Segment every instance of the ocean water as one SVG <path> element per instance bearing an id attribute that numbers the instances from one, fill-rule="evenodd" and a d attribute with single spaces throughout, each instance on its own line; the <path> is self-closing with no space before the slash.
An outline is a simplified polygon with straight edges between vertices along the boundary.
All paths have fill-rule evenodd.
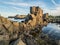
<path id="1" fill-rule="evenodd" d="M 49 23 L 47 26 L 43 27 L 42 32 L 46 34 L 50 37 L 56 40 L 60 40 L 60 24 L 53 23 Z"/>
<path id="2" fill-rule="evenodd" d="M 8 18 L 8 19 L 12 21 L 19 22 L 26 20 L 24 19 L 20 19 Z"/>

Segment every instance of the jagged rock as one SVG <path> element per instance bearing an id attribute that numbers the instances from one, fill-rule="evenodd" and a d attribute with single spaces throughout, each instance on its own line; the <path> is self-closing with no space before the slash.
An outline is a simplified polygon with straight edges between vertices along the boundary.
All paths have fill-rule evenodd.
<path id="1" fill-rule="evenodd" d="M 37 27 L 37 28 L 35 28 L 37 25 L 41 25 L 42 26 L 42 23 L 44 25 L 44 23 L 43 23 L 43 18 L 42 17 L 43 17 L 43 14 L 42 14 L 43 12 L 41 8 L 38 7 L 31 7 L 31 9 L 30 12 L 31 14 L 28 14 L 28 15 L 25 21 L 23 23 L 19 23 L 19 22 L 12 22 L 6 18 L 3 17 L 0 17 L 0 20 L 1 22 L 0 22 L 0 35 L 2 35 L 1 38 L 3 35 L 8 35 L 9 38 L 9 44 L 11 44 L 11 45 L 39 45 L 37 42 L 36 39 L 35 39 L 36 37 L 33 36 L 33 34 L 38 34 L 39 35 L 38 33 L 42 30 L 40 28 L 42 28 L 42 27 Z M 34 30 L 32 33 L 32 34 L 30 34 L 31 30 Z M 22 34 L 24 35 L 21 37 Z M 47 25 L 46 22 L 45 23 Z M 32 37 L 33 36 L 33 38 Z M 16 41 L 16 40 L 18 40 Z M 32 36 L 31 35 L 32 35 Z M 4 37 L 5 38 L 5 37 Z M 23 38 L 24 37 L 24 38 Z M 21 39 L 20 39 L 21 38 Z M 14 43 L 13 43 L 14 42 Z M 4 44 L 3 45 L 4 45 Z"/>
<path id="2" fill-rule="evenodd" d="M 43 25 L 43 17 L 42 19 L 43 15 L 43 10 L 41 8 L 33 6 L 33 7 L 30 8 L 30 13 L 35 15 L 36 23 L 37 24 Z"/>
<path id="3" fill-rule="evenodd" d="M 9 45 L 9 36 L 7 35 L 0 35 L 0 45 Z"/>
<path id="4" fill-rule="evenodd" d="M 34 14 L 30 14 L 32 18 L 32 20 L 30 20 L 26 23 L 31 26 L 32 26 L 32 27 L 36 25 L 36 16 Z M 33 22 L 34 22 L 34 23 L 33 24 Z"/>
<path id="5" fill-rule="evenodd" d="M 19 39 L 12 45 L 26 45 L 26 43 L 25 43 L 20 39 Z"/>
<path id="6" fill-rule="evenodd" d="M 5 41 L 7 40 L 3 41 L 0 41 L 0 45 L 9 45 L 9 41 Z"/>
<path id="7" fill-rule="evenodd" d="M 45 27 L 47 24 L 47 22 L 45 20 L 44 23 Z"/>
<path id="8" fill-rule="evenodd" d="M 32 7 L 30 7 L 30 13 L 32 14 L 36 13 L 35 12 L 36 7 L 34 6 Z"/>
<path id="9" fill-rule="evenodd" d="M 45 15 L 44 13 L 43 19 L 44 21 L 48 22 L 49 18 L 48 17 L 48 13 L 46 13 Z"/>
<path id="10" fill-rule="evenodd" d="M 26 44 L 29 45 L 38 45 L 36 44 L 37 42 L 33 39 L 26 39 L 27 44 L 26 42 Z"/>
<path id="11" fill-rule="evenodd" d="M 23 19 L 27 16 L 25 15 L 17 15 L 13 18 L 18 19 Z"/>
<path id="12" fill-rule="evenodd" d="M 19 22 L 13 22 L 13 29 L 15 32 L 19 31 Z"/>

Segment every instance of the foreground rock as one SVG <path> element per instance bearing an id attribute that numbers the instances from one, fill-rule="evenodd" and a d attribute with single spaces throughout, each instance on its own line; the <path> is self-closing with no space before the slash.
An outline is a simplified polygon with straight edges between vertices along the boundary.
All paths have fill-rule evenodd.
<path id="1" fill-rule="evenodd" d="M 19 39 L 12 45 L 26 45 L 26 43 L 25 43 L 20 39 Z"/>
<path id="2" fill-rule="evenodd" d="M 45 19 L 44 21 L 43 16 L 43 10 L 41 8 L 33 6 L 33 7 L 30 8 L 30 14 L 27 15 L 25 19 L 26 20 L 20 23 L 21 22 L 13 22 L 9 20 L 8 19 L 1 16 L 0 17 L 0 35 L 3 35 L 0 37 L 4 37 L 4 38 L 1 38 L 0 42 L 2 39 L 2 43 L 4 42 L 7 41 L 9 43 L 4 43 L 7 45 L 38 45 L 42 44 L 40 45 L 45 45 L 45 40 L 42 40 L 46 38 L 44 37 L 43 39 L 39 37 L 43 37 L 41 35 L 42 32 L 41 31 L 43 26 L 48 24 L 48 21 L 46 21 L 48 19 Z M 46 43 L 47 45 L 48 40 Z M 1 44 L 1 45 L 5 45 L 3 44 Z M 46 22 L 44 23 L 45 20 Z M 5 37 L 3 36 L 5 35 Z M 9 36 L 6 36 L 7 35 Z M 40 38 L 40 39 L 39 40 L 39 38 Z M 6 39 L 7 39 L 8 40 L 6 40 Z M 4 41 L 4 40 L 5 40 L 6 41 Z M 41 41 L 42 41 L 42 42 L 41 43 Z"/>

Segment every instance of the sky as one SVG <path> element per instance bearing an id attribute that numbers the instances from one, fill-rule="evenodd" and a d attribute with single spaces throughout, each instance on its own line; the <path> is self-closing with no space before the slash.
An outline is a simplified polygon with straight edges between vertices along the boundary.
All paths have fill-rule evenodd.
<path id="1" fill-rule="evenodd" d="M 60 0 L 0 0 L 0 14 L 5 17 L 12 16 L 16 16 L 14 15 L 18 14 L 22 15 L 20 14 L 25 15 L 26 13 L 26 15 L 30 13 L 29 10 L 30 12 L 30 7 L 33 6 L 39 6 L 43 11 L 43 13 L 49 13 L 49 15 L 54 15 L 55 16 L 60 15 Z"/>

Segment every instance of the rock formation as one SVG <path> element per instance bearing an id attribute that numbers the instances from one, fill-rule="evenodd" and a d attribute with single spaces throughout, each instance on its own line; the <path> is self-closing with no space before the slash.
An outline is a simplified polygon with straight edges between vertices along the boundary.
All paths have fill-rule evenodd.
<path id="1" fill-rule="evenodd" d="M 41 8 L 33 6 L 34 7 L 30 7 L 30 13 L 35 15 L 36 19 L 36 23 L 38 24 L 39 22 L 40 24 L 43 23 L 43 17 L 42 19 L 43 15 L 43 10 Z"/>
<path id="2" fill-rule="evenodd" d="M 18 14 L 15 16 L 9 16 L 8 18 L 20 19 L 23 19 L 27 16 L 25 15 L 18 15 Z"/>
<path id="3" fill-rule="evenodd" d="M 45 24 L 46 26 L 48 21 L 49 23 L 48 13 L 45 13 L 43 17 L 44 26 Z"/>
<path id="4" fill-rule="evenodd" d="M 42 25 L 44 25 L 44 19 L 46 18 L 47 21 L 48 16 L 47 16 L 49 14 L 45 15 L 45 16 L 43 15 L 43 10 L 41 8 L 33 6 L 33 7 L 30 7 L 30 14 L 27 15 L 24 22 L 13 22 L 7 19 L 7 18 L 4 18 L 4 17 L 0 16 L 0 34 L 1 36 L 7 35 L 8 37 L 6 37 L 7 38 L 10 45 L 14 45 L 14 43 L 16 43 L 15 45 L 21 45 L 22 44 L 22 45 L 30 45 L 31 44 L 31 45 L 35 45 L 36 42 L 36 45 L 37 45 L 37 43 L 34 37 L 32 37 L 32 35 L 30 35 L 30 32 L 31 32 L 31 34 L 34 34 L 37 35 L 41 31 Z M 20 42 L 19 42 L 20 37 L 23 41 L 20 40 Z M 44 16 L 44 19 L 43 19 L 43 16 Z M 24 40 L 25 40 L 25 43 L 24 43 Z M 48 22 L 45 22 L 48 23 Z M 3 39 L 4 40 L 5 38 Z M 30 38 L 32 38 L 30 39 Z M 32 43 L 32 42 L 34 42 Z M 17 43 L 19 43 L 17 44 Z M 20 43 L 22 43 L 20 44 Z M 28 37 L 28 38 L 27 37 Z M 24 38 L 25 38 L 25 39 Z M 27 39 L 26 39 L 27 38 Z M 33 39 L 34 38 L 34 39 Z M 17 41 L 16 40 L 17 40 Z M 16 41 L 16 42 L 15 41 Z M 27 42 L 26 42 L 27 41 Z M 26 44 L 25 44 L 26 43 Z M 7 45 L 7 44 L 6 44 Z"/>

